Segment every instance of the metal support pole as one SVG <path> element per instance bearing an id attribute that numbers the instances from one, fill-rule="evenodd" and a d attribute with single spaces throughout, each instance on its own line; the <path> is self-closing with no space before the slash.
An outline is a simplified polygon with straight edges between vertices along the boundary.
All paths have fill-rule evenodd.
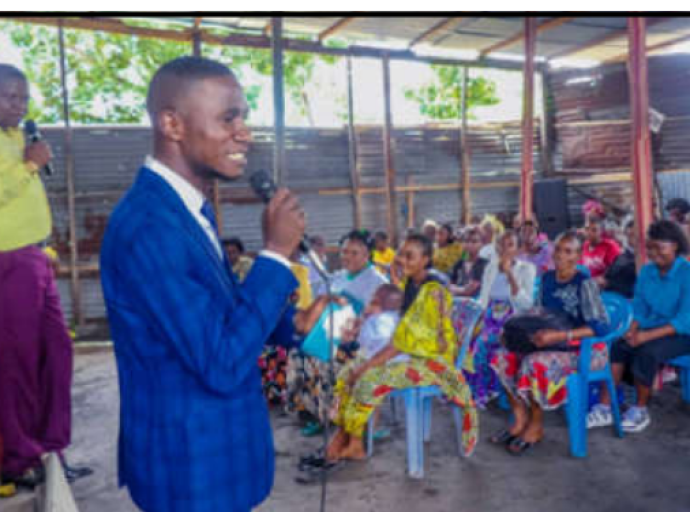
<path id="1" fill-rule="evenodd" d="M 360 185 L 360 177 L 357 153 L 357 137 L 354 125 L 353 80 L 352 57 L 347 57 L 347 80 L 348 86 L 347 90 L 348 108 L 348 124 L 349 162 L 350 176 L 353 198 L 353 215 L 354 225 L 356 229 L 360 229 L 362 224 Z"/>
<path id="2" fill-rule="evenodd" d="M 541 116 L 540 129 L 542 168 L 545 175 L 550 176 L 554 174 L 553 154 L 552 150 L 553 130 L 550 100 L 550 86 L 548 74 L 545 70 L 541 72 L 542 92 L 542 111 Z"/>
<path id="3" fill-rule="evenodd" d="M 469 144 L 468 127 L 468 97 L 469 75 L 469 68 L 464 66 L 463 71 L 461 98 L 461 175 L 460 179 L 461 187 L 461 219 L 464 225 L 469 225 L 471 222 L 472 209 L 471 198 L 471 156 Z"/>
<path id="4" fill-rule="evenodd" d="M 631 134 L 632 166 L 634 193 L 635 228 L 636 234 L 636 254 L 638 269 L 647 259 L 645 241 L 647 228 L 653 219 L 653 188 L 651 146 L 648 115 L 649 109 L 649 95 L 646 47 L 646 19 L 642 17 L 628 17 L 628 24 L 628 68 L 630 88 L 631 114 L 632 127 Z"/>
<path id="5" fill-rule="evenodd" d="M 272 45 L 273 67 L 274 126 L 274 178 L 276 183 L 280 186 L 284 185 L 285 175 L 285 105 L 284 82 L 283 53 L 283 21 L 281 17 L 271 17 L 271 29 Z"/>
<path id="6" fill-rule="evenodd" d="M 534 111 L 534 78 L 535 66 L 534 60 L 536 45 L 536 19 L 531 17 L 525 17 L 525 41 L 524 51 L 525 59 L 523 71 L 524 77 L 522 125 L 522 155 L 520 201 L 520 216 L 522 220 L 531 219 L 533 214 L 533 184 L 534 178 L 533 153 L 534 131 L 533 123 Z"/>
<path id="7" fill-rule="evenodd" d="M 383 145 L 385 174 L 386 178 L 386 196 L 388 233 L 393 243 L 394 247 L 397 247 L 399 242 L 398 231 L 398 216 L 396 190 L 396 173 L 394 163 L 392 132 L 392 121 L 390 92 L 391 87 L 390 72 L 390 60 L 387 54 L 382 58 L 383 78 L 384 110 Z"/>
<path id="8" fill-rule="evenodd" d="M 80 278 L 78 264 L 78 240 L 76 224 L 75 173 L 73 146 L 73 134 L 70 119 L 69 97 L 66 73 L 66 59 L 64 33 L 62 22 L 58 25 L 60 80 L 61 80 L 64 126 L 64 162 L 66 175 L 67 199 L 67 205 L 69 220 L 70 275 L 70 288 L 72 304 L 72 315 L 78 331 L 84 326 L 84 318 L 81 300 Z"/>
<path id="9" fill-rule="evenodd" d="M 196 17 L 194 23 L 194 29 L 192 34 L 193 54 L 196 57 L 202 57 L 202 33 L 200 29 L 201 18 Z"/>

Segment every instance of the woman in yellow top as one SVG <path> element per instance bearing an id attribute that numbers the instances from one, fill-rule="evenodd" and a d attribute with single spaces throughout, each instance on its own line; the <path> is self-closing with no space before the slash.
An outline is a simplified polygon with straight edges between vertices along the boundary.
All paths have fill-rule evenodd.
<path id="1" fill-rule="evenodd" d="M 334 422 L 340 427 L 328 446 L 327 457 L 331 461 L 341 459 L 364 459 L 366 455 L 362 441 L 364 428 L 370 416 L 391 391 L 412 387 L 439 386 L 449 400 L 464 410 L 463 431 L 463 445 L 466 453 L 470 454 L 476 445 L 478 429 L 478 419 L 471 393 L 461 372 L 454 367 L 458 345 L 456 333 L 451 320 L 452 297 L 443 285 L 430 276 L 432 242 L 422 235 L 410 235 L 400 252 L 407 280 L 402 311 L 403 315 L 390 344 L 368 361 L 356 360 L 346 366 L 340 374 L 335 388 L 336 402 Z"/>
<path id="2" fill-rule="evenodd" d="M 448 224 L 444 224 L 439 229 L 437 233 L 437 246 L 433 256 L 433 267 L 444 274 L 450 274 L 456 263 L 460 260 L 463 251 L 462 244 L 456 241 L 453 235 L 453 230 L 452 226 Z"/>

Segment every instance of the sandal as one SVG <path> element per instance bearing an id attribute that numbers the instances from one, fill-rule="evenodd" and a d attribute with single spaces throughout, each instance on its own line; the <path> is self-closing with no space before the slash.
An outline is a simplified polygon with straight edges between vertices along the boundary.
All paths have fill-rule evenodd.
<path id="1" fill-rule="evenodd" d="M 298 471 L 308 471 L 314 468 L 318 468 L 323 466 L 326 462 L 326 460 L 323 449 L 319 449 L 314 453 L 310 455 L 300 458 L 298 465 Z"/>
<path id="2" fill-rule="evenodd" d="M 323 428 L 321 424 L 317 422 L 309 422 L 301 431 L 301 435 L 304 437 L 313 437 L 318 435 L 323 432 Z"/>
<path id="3" fill-rule="evenodd" d="M 489 438 L 489 443 L 496 445 L 502 445 L 506 446 L 512 443 L 512 442 L 518 437 L 510 433 L 510 431 L 506 429 L 502 429 L 494 434 Z"/>
<path id="4" fill-rule="evenodd" d="M 536 445 L 539 444 L 540 440 L 534 442 L 530 442 L 526 441 L 520 437 L 515 437 L 510 443 L 506 445 L 506 449 L 511 455 L 516 456 L 521 456 L 531 449 Z"/>
<path id="5" fill-rule="evenodd" d="M 347 461 L 340 459 L 335 461 L 324 461 L 323 465 L 319 467 L 311 466 L 295 478 L 296 483 L 307 485 L 321 482 L 324 475 L 328 476 L 344 466 Z"/>
<path id="6" fill-rule="evenodd" d="M 379 429 L 378 431 L 377 429 L 373 435 L 373 439 L 376 441 L 379 441 L 387 439 L 391 437 L 391 431 L 388 429 Z"/>

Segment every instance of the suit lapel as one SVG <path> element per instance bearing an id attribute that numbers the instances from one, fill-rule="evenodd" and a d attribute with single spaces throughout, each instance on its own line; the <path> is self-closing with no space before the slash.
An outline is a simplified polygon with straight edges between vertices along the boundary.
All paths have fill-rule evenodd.
<path id="1" fill-rule="evenodd" d="M 236 289 L 236 283 L 225 263 L 219 256 L 216 249 L 209 239 L 203 229 L 189 211 L 182 200 L 170 185 L 162 178 L 148 168 L 143 167 L 140 172 L 145 184 L 149 187 L 154 188 L 165 204 L 177 217 L 186 233 L 200 246 L 204 249 L 208 260 L 212 263 L 214 272 L 218 278 L 227 287 L 231 289 Z"/>

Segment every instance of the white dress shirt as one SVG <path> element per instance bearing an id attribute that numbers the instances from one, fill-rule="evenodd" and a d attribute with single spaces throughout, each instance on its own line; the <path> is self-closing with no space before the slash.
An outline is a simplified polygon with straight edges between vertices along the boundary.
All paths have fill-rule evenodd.
<path id="1" fill-rule="evenodd" d="M 165 180 L 175 191 L 181 199 L 188 210 L 202 228 L 214 247 L 221 261 L 223 260 L 223 250 L 215 230 L 207 218 L 200 212 L 206 198 L 202 193 L 185 179 L 162 163 L 151 156 L 147 156 L 145 166 Z M 275 260 L 290 269 L 291 265 L 289 260 L 281 255 L 272 251 L 262 250 L 259 255 Z"/>

